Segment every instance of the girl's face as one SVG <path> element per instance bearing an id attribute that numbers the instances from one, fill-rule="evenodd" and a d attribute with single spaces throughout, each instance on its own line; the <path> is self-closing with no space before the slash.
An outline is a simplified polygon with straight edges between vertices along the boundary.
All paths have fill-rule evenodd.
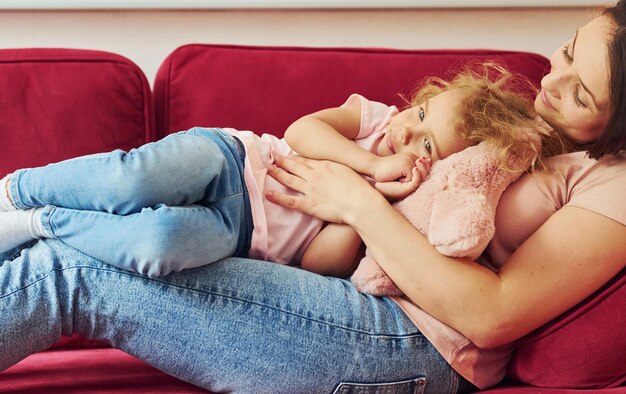
<path id="1" fill-rule="evenodd" d="M 614 28 L 614 24 L 610 18 L 603 16 L 592 21 L 578 30 L 575 36 L 555 52 L 550 59 L 552 71 L 541 80 L 541 89 L 535 101 L 535 110 L 550 125 L 578 143 L 586 143 L 594 141 L 603 133 L 610 115 L 608 86 L 609 82 L 607 38 Z"/>
<path id="2" fill-rule="evenodd" d="M 388 156 L 398 153 L 408 151 L 420 157 L 431 158 L 432 162 L 442 159 L 467 147 L 460 139 L 455 132 L 456 115 L 460 104 L 461 96 L 460 92 L 453 90 L 449 90 L 432 97 L 421 104 L 405 110 L 401 112 L 392 119 L 377 149 L 377 155 L 382 156 Z"/>

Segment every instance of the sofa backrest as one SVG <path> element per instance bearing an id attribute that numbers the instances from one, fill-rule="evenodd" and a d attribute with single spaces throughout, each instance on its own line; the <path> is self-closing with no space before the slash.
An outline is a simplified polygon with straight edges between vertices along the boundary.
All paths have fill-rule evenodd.
<path id="1" fill-rule="evenodd" d="M 195 126 L 216 127 L 230 127 L 281 136 L 289 124 L 303 115 L 342 104 L 351 93 L 359 93 L 370 99 L 390 104 L 403 105 L 398 93 L 409 96 L 423 79 L 432 76 L 446 77 L 457 72 L 469 61 L 497 61 L 513 71 L 526 74 L 533 82 L 538 83 L 548 66 L 547 59 L 537 54 L 486 50 L 413 50 L 231 46 L 193 44 L 180 47 L 168 56 L 157 73 L 154 85 L 157 130 L 159 137 Z"/>
<path id="2" fill-rule="evenodd" d="M 118 148 L 129 149 L 154 139 L 152 92 L 143 73 L 132 61 L 118 55 L 100 51 L 65 49 L 2 49 L 0 53 L 0 139 L 2 147 L 0 158 L 0 177 L 19 168 L 37 166 L 84 154 L 108 151 Z"/>

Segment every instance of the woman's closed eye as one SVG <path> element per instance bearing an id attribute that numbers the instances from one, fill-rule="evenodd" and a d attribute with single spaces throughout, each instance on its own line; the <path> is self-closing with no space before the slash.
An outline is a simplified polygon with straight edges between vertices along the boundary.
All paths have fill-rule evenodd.
<path id="1" fill-rule="evenodd" d="M 567 63 L 571 64 L 573 62 L 573 58 L 569 53 L 569 48 L 570 48 L 569 44 L 565 44 L 562 51 L 564 57 Z"/>
<path id="2" fill-rule="evenodd" d="M 579 91 L 580 93 L 580 85 L 577 85 L 574 90 L 573 94 L 573 98 L 576 105 L 577 106 L 582 108 L 586 108 L 588 107 L 580 98 Z"/>

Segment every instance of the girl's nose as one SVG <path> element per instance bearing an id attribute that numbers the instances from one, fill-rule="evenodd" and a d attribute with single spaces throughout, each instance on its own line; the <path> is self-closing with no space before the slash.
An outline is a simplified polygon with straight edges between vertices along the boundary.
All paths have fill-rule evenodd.
<path id="1" fill-rule="evenodd" d="M 401 140 L 402 144 L 406 145 L 407 144 L 410 142 L 411 134 L 411 132 L 408 127 L 404 127 L 402 130 L 401 135 Z"/>

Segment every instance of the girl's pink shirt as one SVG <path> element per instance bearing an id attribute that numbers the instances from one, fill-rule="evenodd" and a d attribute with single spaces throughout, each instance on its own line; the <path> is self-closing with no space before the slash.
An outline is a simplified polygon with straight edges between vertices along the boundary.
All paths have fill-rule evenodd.
<path id="1" fill-rule="evenodd" d="M 284 208 L 267 200 L 264 196 L 267 191 L 276 191 L 287 194 L 296 194 L 293 190 L 286 187 L 267 175 L 267 169 L 272 166 L 277 155 L 286 156 L 296 154 L 284 140 L 268 134 L 258 135 L 250 131 L 242 131 L 234 129 L 223 129 L 241 140 L 245 144 L 246 152 L 244 171 L 245 182 L 248 189 L 254 226 L 249 257 L 276 262 L 281 264 L 298 263 L 309 244 L 322 228 L 323 222 L 311 216 L 292 210 Z M 374 152 L 383 136 L 387 125 L 393 116 L 398 113 L 397 108 L 368 100 L 358 95 L 352 95 L 342 106 L 350 106 L 361 105 L 361 126 L 354 142 L 367 151 Z"/>

